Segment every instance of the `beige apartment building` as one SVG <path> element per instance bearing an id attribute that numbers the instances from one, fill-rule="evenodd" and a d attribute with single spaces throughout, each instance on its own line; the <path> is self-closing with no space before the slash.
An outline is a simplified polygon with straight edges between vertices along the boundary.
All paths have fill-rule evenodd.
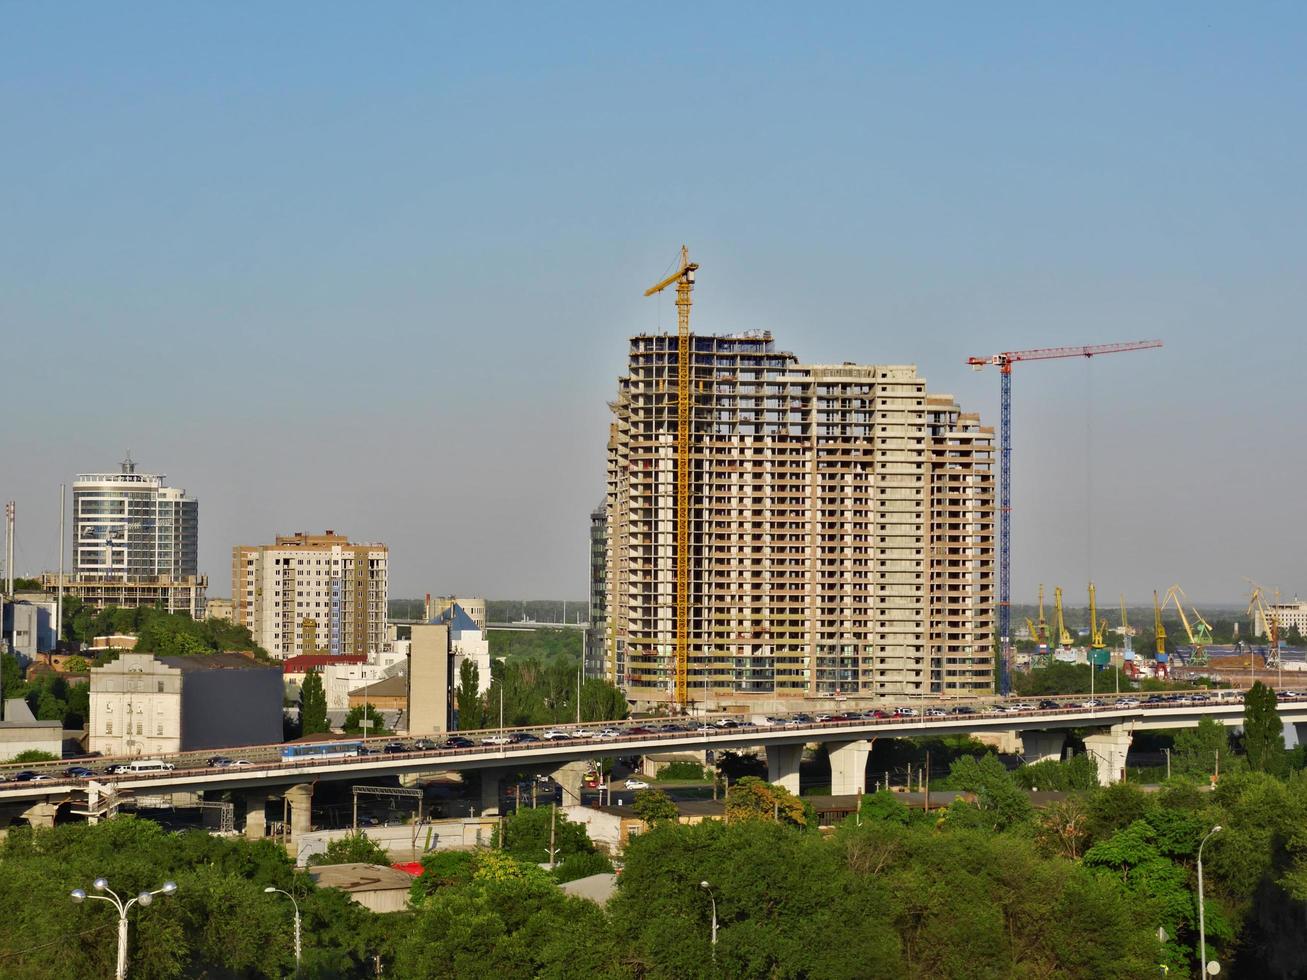
<path id="1" fill-rule="evenodd" d="M 775 347 L 769 332 L 693 337 L 687 693 L 691 705 L 771 705 L 810 698 L 969 694 L 991 690 L 994 569 L 993 431 L 945 395 L 930 395 L 914 366 L 804 365 Z M 678 340 L 674 335 L 639 335 L 630 340 L 628 371 L 611 406 L 606 505 L 606 672 L 639 704 L 672 700 L 675 679 Z"/>
<path id="2" fill-rule="evenodd" d="M 384 650 L 388 592 L 387 579 L 388 549 L 384 544 L 356 544 L 329 529 L 321 535 L 300 533 L 277 537 L 272 545 L 238 546 L 233 549 L 232 582 L 233 621 L 248 628 L 256 642 L 278 659 L 301 655 L 366 655 Z"/>

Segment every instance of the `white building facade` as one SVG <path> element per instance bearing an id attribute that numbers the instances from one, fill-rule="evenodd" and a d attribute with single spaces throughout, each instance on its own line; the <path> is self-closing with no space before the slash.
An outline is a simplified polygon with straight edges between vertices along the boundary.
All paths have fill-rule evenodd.
<path id="1" fill-rule="evenodd" d="M 184 489 L 166 486 L 163 474 L 138 473 L 130 456 L 121 464 L 119 473 L 80 473 L 73 484 L 73 570 L 75 575 L 124 580 L 139 580 L 159 576 L 196 577 L 198 560 L 198 501 L 187 496 Z"/>
<path id="2" fill-rule="evenodd" d="M 273 545 L 239 546 L 233 549 L 232 582 L 233 621 L 248 628 L 256 642 L 278 659 L 300 655 L 371 656 L 386 649 L 387 580 L 388 548 L 383 544 L 356 544 L 330 530 L 320 535 L 298 534 L 277 537 Z"/>

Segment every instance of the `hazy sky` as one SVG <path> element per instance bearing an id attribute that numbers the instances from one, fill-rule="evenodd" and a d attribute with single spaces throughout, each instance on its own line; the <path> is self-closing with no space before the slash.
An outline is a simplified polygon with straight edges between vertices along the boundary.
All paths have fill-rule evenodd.
<path id="1" fill-rule="evenodd" d="M 916 362 L 933 390 L 951 392 L 997 426 L 998 376 L 968 371 L 964 358 L 1006 349 L 1162 337 L 1164 351 L 1017 367 L 1015 393 L 1014 588 L 1030 601 L 1040 580 L 1078 597 L 1091 570 L 1104 594 L 1141 598 L 1178 580 L 1195 599 L 1238 601 L 1246 577 L 1307 594 L 1303 518 L 1307 279 L 1307 7 L 1294 3 L 848 5 L 389 4 L 6 4 L 0 5 L 0 314 L 5 361 L 0 494 L 19 503 L 19 571 L 55 566 L 58 484 L 79 471 L 112 468 L 129 447 L 143 469 L 165 472 L 201 500 L 201 562 L 215 596 L 230 594 L 230 546 L 327 526 L 392 548 L 392 596 L 455 591 L 502 597 L 581 597 L 586 587 L 588 512 L 602 497 L 607 410 L 632 332 L 675 327 L 671 298 L 642 299 L 687 241 L 701 266 L 693 323 L 702 333 L 765 327 L 804 361 Z"/>

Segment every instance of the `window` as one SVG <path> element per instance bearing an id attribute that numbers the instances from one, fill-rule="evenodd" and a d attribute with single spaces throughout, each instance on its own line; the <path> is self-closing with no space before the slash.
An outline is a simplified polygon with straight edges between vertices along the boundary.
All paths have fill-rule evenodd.
<path id="1" fill-rule="evenodd" d="M 143 735 L 143 722 L 138 719 L 136 727 L 136 735 Z"/>
<path id="2" fill-rule="evenodd" d="M 163 693 L 164 689 L 164 682 L 161 680 L 157 682 L 157 693 Z"/>
<path id="3" fill-rule="evenodd" d="M 107 719 L 105 723 L 105 735 L 113 735 L 113 728 L 112 719 Z"/>
<path id="4" fill-rule="evenodd" d="M 161 721 L 157 725 L 157 730 L 156 734 L 159 736 L 163 736 L 164 732 L 164 727 Z"/>

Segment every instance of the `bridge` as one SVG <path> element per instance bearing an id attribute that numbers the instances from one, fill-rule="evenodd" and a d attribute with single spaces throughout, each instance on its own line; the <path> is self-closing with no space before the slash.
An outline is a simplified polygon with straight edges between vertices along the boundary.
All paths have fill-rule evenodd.
<path id="1" fill-rule="evenodd" d="M 159 756 L 176 767 L 170 771 L 72 778 L 63 773 L 68 761 L 30 766 L 48 779 L 0 783 L 0 815 L 23 816 L 33 825 L 50 826 L 63 805 L 94 820 L 105 799 L 125 796 L 228 792 L 245 798 L 248 813 L 262 815 L 269 796 L 282 796 L 289 806 L 291 839 L 311 830 L 310 811 L 314 784 L 374 777 L 411 777 L 472 770 L 482 773 L 482 813 L 498 813 L 500 780 L 519 772 L 549 773 L 558 781 L 568 802 L 579 802 L 583 775 L 595 757 L 764 748 L 769 780 L 799 793 L 799 764 L 806 744 L 822 743 L 829 753 L 834 796 L 865 792 L 867 762 L 875 739 L 967 735 L 1001 735 L 1020 738 L 1026 762 L 1061 759 L 1068 730 L 1091 730 L 1082 738 L 1104 785 L 1121 779 L 1135 731 L 1194 727 L 1205 716 L 1231 727 L 1243 724 L 1242 692 L 1228 691 L 1208 701 L 1170 700 L 1154 703 L 1127 699 L 1107 705 L 1062 704 L 1051 709 L 1004 702 L 967 713 L 944 713 L 820 720 L 798 715 L 772 717 L 767 724 L 751 724 L 739 715 L 713 715 L 710 724 L 672 721 L 650 729 L 660 718 L 585 724 L 582 736 L 511 744 L 480 744 L 322 759 L 282 759 L 280 744 Z M 1280 691 L 1280 719 L 1295 726 L 1300 741 L 1307 743 L 1307 692 Z M 218 751 L 247 765 L 210 769 L 204 760 Z M 246 820 L 246 836 L 262 837 L 266 822 L 260 817 Z M 503 731 L 453 733 L 483 740 Z M 363 740 L 377 753 L 387 739 Z M 517 728 L 505 731 L 540 734 L 544 729 Z M 94 759 L 96 766 L 114 762 L 110 759 Z"/>

